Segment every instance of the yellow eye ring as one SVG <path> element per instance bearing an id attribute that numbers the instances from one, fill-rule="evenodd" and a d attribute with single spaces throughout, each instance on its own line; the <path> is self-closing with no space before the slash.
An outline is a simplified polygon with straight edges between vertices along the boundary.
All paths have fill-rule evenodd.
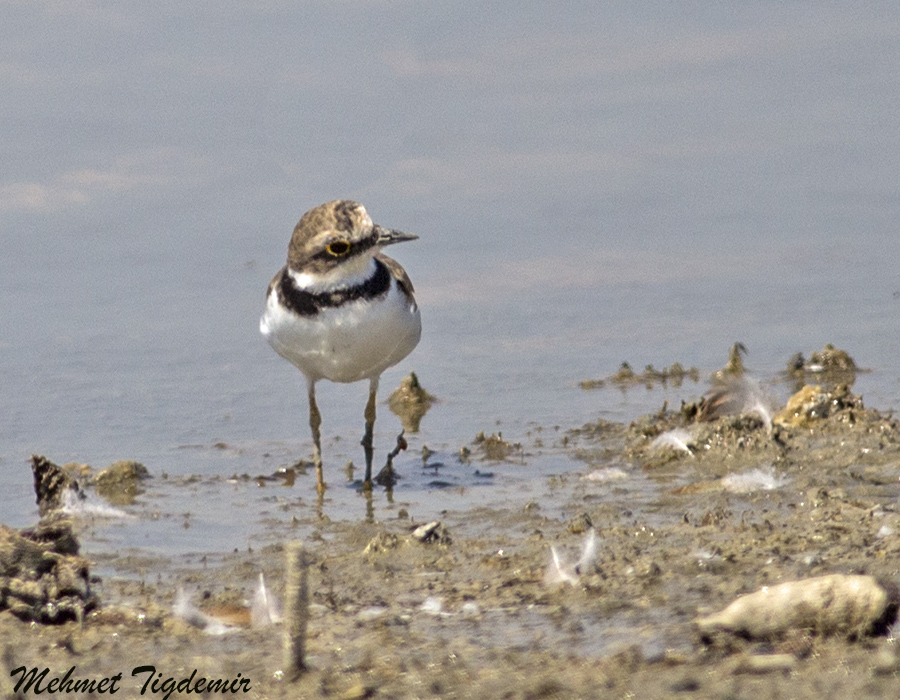
<path id="1" fill-rule="evenodd" d="M 351 246 L 349 242 L 345 240 L 337 240 L 327 245 L 326 249 L 328 253 L 335 257 L 341 257 L 347 254 L 350 250 Z"/>

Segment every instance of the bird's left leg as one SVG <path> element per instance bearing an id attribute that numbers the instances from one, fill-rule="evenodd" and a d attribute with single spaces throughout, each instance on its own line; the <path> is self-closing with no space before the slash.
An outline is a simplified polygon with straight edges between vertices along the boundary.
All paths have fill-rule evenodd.
<path id="1" fill-rule="evenodd" d="M 323 475 L 323 467 L 321 455 L 320 435 L 321 417 L 316 401 L 315 394 L 315 381 L 308 381 L 309 422 L 312 434 L 314 446 L 313 459 L 316 470 L 317 482 L 317 490 L 319 494 L 323 494 L 325 490 L 326 486 Z"/>
<path id="2" fill-rule="evenodd" d="M 373 448 L 373 429 L 376 416 L 376 395 L 379 383 L 379 378 L 375 377 L 370 380 L 369 395 L 365 410 L 365 433 L 361 443 L 364 448 L 366 465 L 365 470 L 364 488 L 371 489 L 372 485 L 372 465 L 374 449 Z"/>

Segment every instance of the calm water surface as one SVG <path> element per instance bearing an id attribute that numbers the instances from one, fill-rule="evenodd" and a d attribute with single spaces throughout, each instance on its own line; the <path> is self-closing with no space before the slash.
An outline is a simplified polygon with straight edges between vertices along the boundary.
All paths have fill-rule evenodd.
<path id="1" fill-rule="evenodd" d="M 382 398 L 412 369 L 439 399 L 397 466 L 408 477 L 397 495 L 424 519 L 443 508 L 515 504 L 546 490 L 546 476 L 585 468 L 554 450 L 552 438 L 523 465 L 475 465 L 493 474 L 479 479 L 453 465 L 455 452 L 483 429 L 519 442 L 599 418 L 623 421 L 706 388 L 584 392 L 577 381 L 609 375 L 625 359 L 637 367 L 681 362 L 710 372 L 723 364 L 733 341 L 745 342 L 754 374 L 770 378 L 794 354 L 834 342 L 870 370 L 855 385 L 870 406 L 889 409 L 899 404 L 900 236 L 900 21 L 892 4 L 791 6 L 763 2 L 728 6 L 610 3 L 496 3 L 473 12 L 462 4 L 351 2 L 300 7 L 278 1 L 245 6 L 46 2 L 0 4 L 0 123 L 4 133 L 0 179 L 0 521 L 20 527 L 36 520 L 28 461 L 30 453 L 102 467 L 117 459 L 138 459 L 157 477 L 126 523 L 96 527 L 94 546 L 141 546 L 167 551 L 222 550 L 251 540 L 313 499 L 312 474 L 287 493 L 210 479 L 236 474 L 262 474 L 309 454 L 303 378 L 263 342 L 256 328 L 268 279 L 283 263 L 291 227 L 308 207 L 339 196 L 362 200 L 378 223 L 420 234 L 421 240 L 393 250 L 415 281 L 425 328 L 419 349 L 382 378 Z M 365 386 L 320 386 L 329 481 L 339 485 L 345 461 L 359 461 Z M 418 454 L 425 443 L 447 462 L 441 480 L 472 488 L 435 490 Z M 355 490 L 335 487 L 326 506 L 333 519 L 363 515 Z M 376 426 L 379 457 L 391 444 L 400 422 L 384 406 Z M 203 476 L 198 486 L 174 485 L 187 474 Z"/>

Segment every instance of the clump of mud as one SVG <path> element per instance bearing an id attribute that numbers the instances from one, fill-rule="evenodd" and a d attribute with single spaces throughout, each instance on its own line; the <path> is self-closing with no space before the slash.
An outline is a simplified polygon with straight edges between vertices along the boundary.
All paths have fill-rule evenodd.
<path id="1" fill-rule="evenodd" d="M 842 415 L 848 421 L 853 422 L 857 414 L 864 409 L 862 398 L 851 393 L 849 385 L 841 384 L 829 391 L 818 385 L 805 385 L 788 399 L 787 405 L 773 416 L 773 422 L 784 427 L 815 427 L 816 422 L 834 415 Z"/>
<path id="2" fill-rule="evenodd" d="M 418 432 L 421 420 L 435 401 L 435 397 L 428 392 L 422 387 L 416 374 L 412 371 L 388 397 L 388 404 L 391 411 L 400 418 L 404 430 L 414 433 Z"/>
<path id="3" fill-rule="evenodd" d="M 42 456 L 38 455 L 32 455 L 31 460 L 35 494 L 40 515 L 44 516 L 55 510 L 62 508 L 68 496 L 72 494 L 79 498 L 82 494 L 81 487 L 72 472 L 59 466 Z"/>
<path id="4" fill-rule="evenodd" d="M 503 438 L 500 432 L 487 435 L 482 431 L 475 436 L 473 444 L 483 460 L 500 462 L 509 460 L 515 455 L 520 455 L 522 450 L 522 443 L 511 443 Z M 466 451 L 466 458 L 470 453 Z"/>
<path id="5" fill-rule="evenodd" d="M 69 520 L 59 513 L 43 518 L 37 526 L 18 531 L 0 524 L 0 610 L 7 610 L 21 620 L 42 623 L 61 623 L 73 619 L 81 620 L 85 613 L 96 607 L 98 600 L 90 590 L 89 561 L 79 556 L 79 545 Z"/>
<path id="6" fill-rule="evenodd" d="M 582 389 L 588 390 L 600 388 L 610 385 L 623 389 L 633 386 L 641 385 L 651 388 L 658 384 L 665 386 L 671 385 L 679 388 L 685 380 L 689 379 L 695 383 L 699 381 L 699 369 L 692 367 L 686 368 L 677 362 L 665 368 L 658 370 L 648 364 L 643 372 L 635 372 L 628 362 L 623 362 L 619 370 L 612 375 L 603 379 L 583 380 L 578 383 Z"/>
<path id="7" fill-rule="evenodd" d="M 732 377 L 739 377 L 744 376 L 746 369 L 743 357 L 747 354 L 747 347 L 742 342 L 735 342 L 729 350 L 729 356 L 726 365 L 720 370 L 713 374 L 712 380 L 714 384 Z"/>
<path id="8" fill-rule="evenodd" d="M 137 496 L 143 491 L 142 482 L 150 477 L 148 470 L 143 464 L 132 460 L 121 460 L 115 462 L 108 467 L 100 471 L 94 478 L 94 483 L 97 493 L 113 505 L 129 505 L 134 503 Z"/>
<path id="9" fill-rule="evenodd" d="M 791 376 L 803 378 L 806 374 L 827 375 L 855 374 L 859 369 L 852 357 L 845 351 L 837 348 L 828 342 L 821 351 L 813 352 L 807 360 L 802 353 L 797 353 L 788 361 L 787 370 Z"/>

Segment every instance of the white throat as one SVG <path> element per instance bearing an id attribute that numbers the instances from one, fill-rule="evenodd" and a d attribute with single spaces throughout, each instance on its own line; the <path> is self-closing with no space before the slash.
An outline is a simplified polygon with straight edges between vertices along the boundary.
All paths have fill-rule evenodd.
<path id="1" fill-rule="evenodd" d="M 289 268 L 288 273 L 298 289 L 314 293 L 321 293 L 359 285 L 368 280 L 375 272 L 375 262 L 372 255 L 360 255 L 343 262 L 328 272 L 321 273 L 299 272 Z"/>

